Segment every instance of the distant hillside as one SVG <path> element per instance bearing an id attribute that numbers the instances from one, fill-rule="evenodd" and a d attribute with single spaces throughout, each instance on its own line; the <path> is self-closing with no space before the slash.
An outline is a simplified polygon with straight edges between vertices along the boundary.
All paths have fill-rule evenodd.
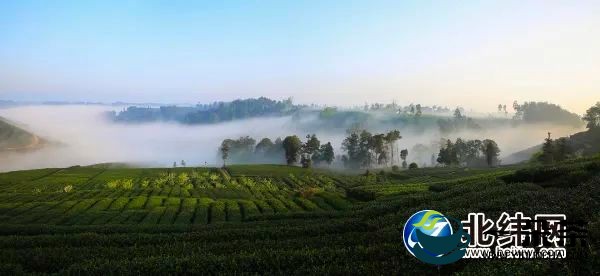
<path id="1" fill-rule="evenodd" d="M 530 123 L 550 123 L 558 125 L 567 125 L 577 127 L 582 126 L 584 123 L 579 115 L 576 114 L 564 109 L 558 105 L 545 102 L 526 102 L 520 105 L 515 103 L 514 107 L 517 112 L 515 116 L 517 119 L 521 119 L 525 122 Z"/>
<path id="2" fill-rule="evenodd" d="M 509 156 L 502 158 L 502 163 L 505 164 L 513 164 L 522 162 L 530 160 L 531 158 L 535 153 L 540 151 L 542 147 L 542 145 L 541 144 L 510 154 Z"/>
<path id="3" fill-rule="evenodd" d="M 199 104 L 195 106 L 172 106 L 150 107 L 142 107 L 132 106 L 118 113 L 112 111 L 111 116 L 114 121 L 121 122 L 131 122 L 138 123 L 142 122 L 173 121 L 188 124 L 206 124 L 258 117 L 275 116 L 282 116 L 289 115 L 300 108 L 299 106 L 293 105 L 291 99 L 280 101 L 272 100 L 264 97 L 256 98 L 235 100 L 231 102 L 217 102 L 210 104 Z"/>
<path id="4" fill-rule="evenodd" d="M 14 125 L 4 118 L 0 117 L 0 151 L 25 150 L 34 149 L 40 147 L 42 143 L 41 139 L 35 135 Z"/>
<path id="5" fill-rule="evenodd" d="M 578 156 L 591 156 L 600 153 L 600 130 L 596 129 L 597 130 L 590 130 L 577 133 L 567 137 L 568 145 L 571 151 Z M 542 148 L 542 144 L 541 144 L 516 152 L 502 159 L 503 164 L 513 164 L 531 160 L 532 156 L 538 152 L 540 152 Z"/>

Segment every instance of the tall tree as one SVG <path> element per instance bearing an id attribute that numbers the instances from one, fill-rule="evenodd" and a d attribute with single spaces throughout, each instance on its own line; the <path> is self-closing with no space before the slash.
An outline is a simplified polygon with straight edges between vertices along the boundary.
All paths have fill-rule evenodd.
<path id="1" fill-rule="evenodd" d="M 587 125 L 586 125 L 588 129 L 593 130 L 600 129 L 600 102 L 597 102 L 596 104 L 588 109 L 582 119 L 587 122 Z"/>
<path id="2" fill-rule="evenodd" d="M 421 104 L 417 104 L 416 106 L 416 110 L 415 117 L 417 118 L 421 117 L 422 113 L 422 108 Z"/>
<path id="3" fill-rule="evenodd" d="M 391 165 L 394 165 L 394 149 L 396 141 L 400 140 L 402 137 L 399 131 L 397 130 L 393 130 L 388 132 L 385 136 L 385 141 L 389 149 L 391 160 Z"/>
<path id="4" fill-rule="evenodd" d="M 403 168 L 407 168 L 407 164 L 406 159 L 408 155 L 408 151 L 407 149 L 403 149 L 402 151 L 401 149 L 400 156 L 402 160 L 403 160 L 402 165 Z"/>
<path id="5" fill-rule="evenodd" d="M 327 143 L 321 146 L 320 151 L 320 159 L 318 160 L 326 162 L 329 166 L 333 161 L 334 157 L 334 151 L 332 146 L 330 142 Z"/>
<path id="6" fill-rule="evenodd" d="M 359 135 L 355 132 L 351 132 L 344 140 L 342 143 L 342 147 L 347 153 L 346 158 L 343 159 L 344 165 L 350 168 L 355 168 L 355 169 L 360 167 L 359 158 L 360 147 L 359 146 Z"/>
<path id="7" fill-rule="evenodd" d="M 302 147 L 302 143 L 298 136 L 294 135 L 292 136 L 288 136 L 284 139 L 282 144 L 285 151 L 285 153 L 286 161 L 288 165 L 292 165 L 298 161 L 298 155 L 300 154 Z"/>
<path id="8" fill-rule="evenodd" d="M 456 165 L 458 163 L 458 159 L 456 153 L 456 151 L 454 145 L 450 139 L 448 139 L 445 144 L 441 147 L 438 155 L 437 162 L 448 166 L 452 165 Z"/>
<path id="9" fill-rule="evenodd" d="M 307 155 L 307 158 L 313 159 L 317 157 L 318 151 L 320 147 L 320 142 L 315 134 L 310 135 L 306 135 L 307 141 L 303 146 L 303 153 Z"/>
<path id="10" fill-rule="evenodd" d="M 463 115 L 462 114 L 460 108 L 457 107 L 454 111 L 454 118 L 457 119 L 463 119 Z"/>
<path id="11" fill-rule="evenodd" d="M 555 151 L 553 139 L 551 138 L 551 134 L 552 133 L 548 132 L 548 135 L 543 145 L 542 146 L 542 153 L 540 157 L 542 162 L 548 164 L 554 163 L 554 159 Z"/>
<path id="12" fill-rule="evenodd" d="M 373 147 L 373 142 L 372 135 L 369 131 L 364 130 L 360 133 L 359 138 L 359 160 L 361 166 L 363 167 L 370 168 L 372 163 L 372 155 L 371 150 Z"/>
<path id="13" fill-rule="evenodd" d="M 377 161 L 377 164 L 380 165 L 385 164 L 387 161 L 387 155 L 385 154 L 386 150 L 385 141 L 385 134 L 377 134 L 372 136 L 371 146 L 375 154 L 375 157 Z"/>
<path id="14" fill-rule="evenodd" d="M 489 167 L 494 166 L 498 161 L 498 157 L 500 150 L 496 142 L 492 140 L 488 139 L 487 139 L 483 141 L 484 149 L 484 153 L 486 158 L 486 162 Z"/>
<path id="15" fill-rule="evenodd" d="M 231 149 L 231 145 L 233 141 L 230 139 L 225 139 L 222 143 L 220 149 L 221 155 L 223 162 L 223 167 L 227 166 L 226 165 L 226 160 L 228 159 L 230 150 Z"/>

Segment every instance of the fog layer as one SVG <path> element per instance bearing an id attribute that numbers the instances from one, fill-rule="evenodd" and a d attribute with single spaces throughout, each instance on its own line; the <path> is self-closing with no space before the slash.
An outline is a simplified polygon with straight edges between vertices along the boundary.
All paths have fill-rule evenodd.
<path id="1" fill-rule="evenodd" d="M 85 105 L 87 106 L 28 106 L 0 109 L 0 116 L 16 122 L 22 127 L 52 143 L 39 150 L 24 152 L 0 152 L 0 171 L 7 171 L 51 167 L 63 167 L 77 165 L 87 165 L 106 162 L 124 162 L 155 166 L 169 166 L 184 159 L 188 166 L 211 165 L 221 164 L 216 151 L 224 138 L 235 138 L 248 135 L 259 141 L 263 137 L 275 138 L 295 134 L 302 138 L 308 133 L 305 128 L 296 127 L 298 122 L 291 117 L 251 119 L 218 124 L 189 126 L 174 123 L 118 124 L 105 119 L 104 112 L 116 109 L 114 107 Z M 501 150 L 501 158 L 515 152 L 541 143 L 550 130 L 555 138 L 577 132 L 577 129 L 568 129 L 543 125 L 530 125 L 514 127 L 508 126 L 467 133 L 458 133 L 442 136 L 437 129 L 414 131 L 410 129 L 400 129 L 403 138 L 396 144 L 399 149 L 409 148 L 408 161 L 414 161 L 420 164 L 430 163 L 431 154 L 437 154 L 437 146 L 441 138 L 453 138 L 459 137 L 478 139 L 490 138 L 496 140 Z M 342 130 L 324 133 L 315 131 L 321 142 L 332 142 L 336 155 L 342 154 L 341 143 L 346 134 Z M 426 145 L 430 151 L 417 158 L 410 150 L 417 143 Z M 385 130 L 368 129 L 373 132 Z"/>

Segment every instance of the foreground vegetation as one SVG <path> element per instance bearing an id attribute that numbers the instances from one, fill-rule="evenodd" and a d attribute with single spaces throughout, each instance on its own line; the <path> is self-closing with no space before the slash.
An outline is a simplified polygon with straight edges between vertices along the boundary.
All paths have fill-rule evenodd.
<path id="1" fill-rule="evenodd" d="M 366 274 L 436 273 L 438 269 L 420 262 L 404 248 L 399 230 L 411 214 L 421 209 L 434 209 L 455 217 L 464 218 L 470 212 L 483 212 L 490 216 L 519 211 L 532 215 L 539 213 L 565 213 L 570 220 L 584 222 L 589 232 L 589 239 L 567 249 L 572 258 L 561 260 L 464 260 L 439 268 L 439 273 L 490 274 L 593 274 L 599 266 L 600 215 L 600 157 L 566 161 L 552 166 L 483 168 L 479 169 L 433 168 L 360 175 L 347 175 L 312 169 L 270 165 L 247 165 L 231 166 L 226 169 L 206 168 L 148 169 L 127 168 L 108 165 L 22 171 L 0 174 L 0 261 L 0 274 L 7 275 L 22 273 L 109 274 L 217 273 L 304 274 L 342 273 Z"/>

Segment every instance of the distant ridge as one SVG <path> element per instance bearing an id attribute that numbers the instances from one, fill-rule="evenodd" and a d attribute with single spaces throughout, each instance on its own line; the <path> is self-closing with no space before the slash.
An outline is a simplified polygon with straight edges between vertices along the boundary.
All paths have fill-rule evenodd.
<path id="1" fill-rule="evenodd" d="M 44 143 L 43 139 L 21 128 L 16 126 L 8 120 L 4 118 L 0 117 L 0 151 L 14 151 L 33 150 L 41 147 Z"/>

